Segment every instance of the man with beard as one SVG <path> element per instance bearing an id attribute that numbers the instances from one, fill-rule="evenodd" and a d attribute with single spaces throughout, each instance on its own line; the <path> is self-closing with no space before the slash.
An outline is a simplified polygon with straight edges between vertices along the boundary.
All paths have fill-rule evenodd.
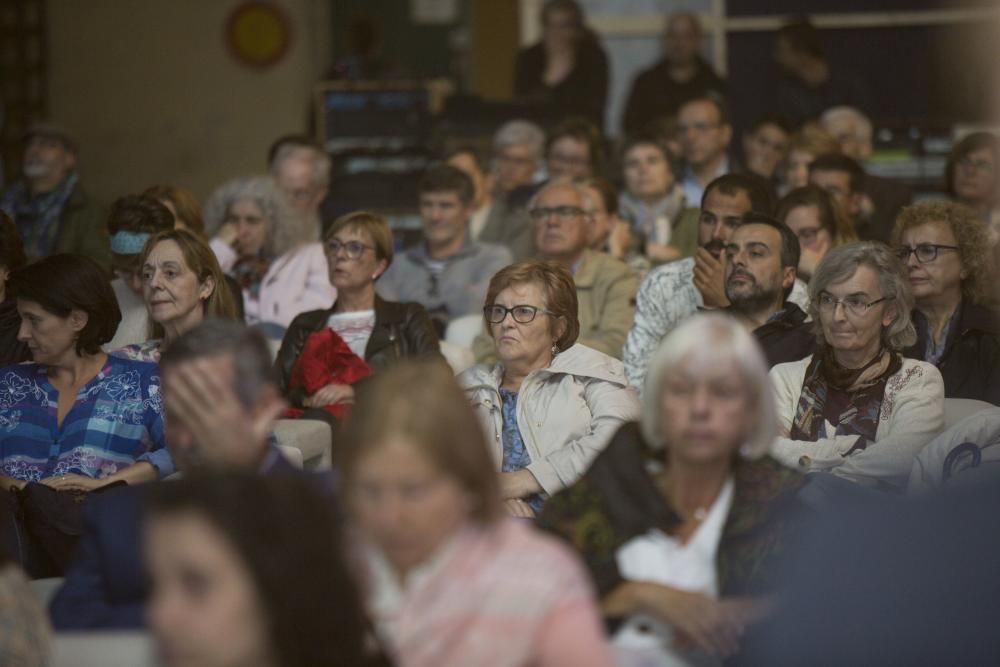
<path id="1" fill-rule="evenodd" d="M 623 355 L 627 378 L 632 385 L 641 389 L 644 382 L 649 358 L 662 339 L 684 319 L 702 309 L 724 308 L 730 305 L 725 290 L 723 250 L 731 235 L 747 214 L 753 212 L 772 215 L 774 206 L 774 199 L 768 183 L 757 176 L 739 173 L 722 176 L 709 183 L 702 198 L 698 227 L 698 249 L 695 256 L 662 265 L 651 271 L 642 282 L 637 295 L 635 317 L 626 339 Z M 803 308 L 808 298 L 804 284 L 797 280 L 789 299 Z"/>
<path id="2" fill-rule="evenodd" d="M 269 170 L 279 187 L 284 193 L 290 206 L 299 214 L 312 221 L 318 237 L 321 230 L 321 207 L 329 190 L 332 164 L 329 155 L 317 144 L 306 137 L 291 136 L 280 139 L 272 148 L 269 158 Z"/>
<path id="3" fill-rule="evenodd" d="M 29 261 L 60 253 L 70 253 L 88 256 L 106 269 L 110 269 L 111 250 L 105 224 L 106 212 L 100 204 L 82 189 L 77 168 L 77 145 L 66 131 L 55 126 L 39 124 L 33 126 L 26 132 L 22 172 L 23 178 L 8 189 L 0 200 L 0 206 L 15 222 Z"/>
<path id="4" fill-rule="evenodd" d="M 815 337 L 810 330 L 805 312 L 794 303 L 786 300 L 794 287 L 800 252 L 798 238 L 789 228 L 769 216 L 750 213 L 732 233 L 725 247 L 725 291 L 731 305 L 728 309 L 758 338 L 770 366 L 777 364 L 802 359 L 814 351 Z"/>

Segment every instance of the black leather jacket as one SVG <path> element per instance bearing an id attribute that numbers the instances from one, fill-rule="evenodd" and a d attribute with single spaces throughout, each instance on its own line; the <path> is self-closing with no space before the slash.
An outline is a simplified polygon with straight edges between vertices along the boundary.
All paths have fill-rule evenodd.
<path id="1" fill-rule="evenodd" d="M 431 320 L 423 306 L 415 303 L 400 303 L 387 301 L 375 296 L 375 326 L 365 350 L 365 360 L 375 372 L 390 366 L 402 359 L 413 357 L 441 357 L 438 337 Z M 329 309 L 309 311 L 298 315 L 290 324 L 285 334 L 275 362 L 282 392 L 293 405 L 300 405 L 304 397 L 290 391 L 288 385 L 292 369 L 310 335 L 325 328 L 336 304 Z"/>

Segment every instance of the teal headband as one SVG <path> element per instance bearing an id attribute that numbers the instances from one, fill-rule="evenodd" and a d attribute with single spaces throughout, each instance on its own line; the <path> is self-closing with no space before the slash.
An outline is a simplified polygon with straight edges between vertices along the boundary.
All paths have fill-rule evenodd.
<path id="1" fill-rule="evenodd" d="M 151 234 L 146 232 L 133 232 L 124 230 L 120 230 L 111 237 L 111 249 L 114 254 L 121 255 L 135 255 L 140 254 Z"/>

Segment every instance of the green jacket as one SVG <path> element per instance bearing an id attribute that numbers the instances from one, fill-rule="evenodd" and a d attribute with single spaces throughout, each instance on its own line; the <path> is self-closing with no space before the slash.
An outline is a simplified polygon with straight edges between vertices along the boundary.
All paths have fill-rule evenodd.
<path id="1" fill-rule="evenodd" d="M 638 279 L 625 263 L 604 253 L 585 250 L 574 276 L 577 291 L 580 332 L 576 342 L 609 355 L 617 359 L 621 359 L 624 341 L 633 320 Z M 473 350 L 477 363 L 491 363 L 496 360 L 494 343 L 487 332 L 482 332 L 473 343 Z"/>
<path id="2" fill-rule="evenodd" d="M 53 253 L 71 253 L 87 256 L 96 261 L 101 267 L 110 272 L 111 262 L 110 240 L 107 231 L 107 212 L 101 204 L 77 185 L 65 204 L 53 248 Z"/>

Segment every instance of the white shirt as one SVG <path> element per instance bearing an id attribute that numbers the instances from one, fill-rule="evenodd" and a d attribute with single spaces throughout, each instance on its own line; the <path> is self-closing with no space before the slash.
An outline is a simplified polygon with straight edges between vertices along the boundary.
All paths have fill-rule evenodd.
<path id="1" fill-rule="evenodd" d="M 338 313 L 332 314 L 328 320 L 328 326 L 341 337 L 351 350 L 361 359 L 365 359 L 365 351 L 375 324 L 375 311 L 371 310 Z"/>
<path id="2" fill-rule="evenodd" d="M 731 507 L 734 487 L 733 479 L 728 478 L 705 519 L 686 543 L 657 529 L 631 539 L 616 551 L 616 560 L 621 576 L 627 580 L 651 582 L 690 592 L 699 593 L 712 597 L 718 597 L 718 584 L 716 566 L 716 556 L 723 529 Z M 719 665 L 721 661 L 697 650 L 679 651 L 673 647 L 673 630 L 671 626 L 653 617 L 639 614 L 628 618 L 611 640 L 618 667 L 668 667 L 694 665 Z"/>

